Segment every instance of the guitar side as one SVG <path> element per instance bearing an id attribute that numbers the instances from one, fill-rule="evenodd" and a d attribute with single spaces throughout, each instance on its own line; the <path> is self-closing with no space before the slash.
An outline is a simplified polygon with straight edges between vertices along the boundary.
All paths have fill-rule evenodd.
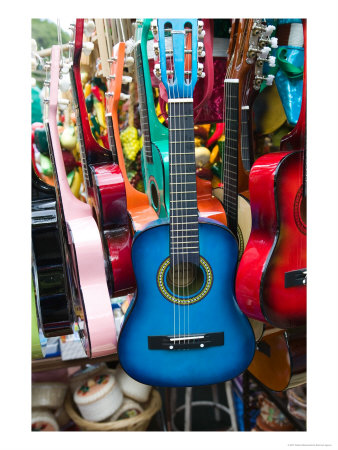
<path id="1" fill-rule="evenodd" d="M 306 315 L 306 289 L 305 285 L 285 287 L 285 274 L 306 268 L 306 226 L 302 216 L 301 206 L 304 203 L 301 198 L 302 184 L 302 152 L 277 152 L 262 156 L 255 163 L 250 174 L 250 196 L 252 216 L 252 231 L 246 248 L 239 265 L 236 280 L 236 296 L 239 305 L 243 312 L 250 317 L 260 320 L 265 320 L 279 328 L 288 328 L 305 324 Z"/>
<path id="2" fill-rule="evenodd" d="M 241 312 L 234 297 L 234 279 L 237 260 L 237 244 L 235 238 L 226 227 L 215 223 L 204 223 L 200 222 L 199 226 L 200 244 L 200 254 L 211 268 L 212 282 L 210 289 L 202 299 L 188 305 L 176 304 L 166 298 L 160 289 L 159 269 L 168 256 L 169 242 L 169 225 L 164 223 L 153 225 L 135 236 L 132 249 L 132 255 L 137 284 L 137 293 L 127 313 L 119 336 L 118 349 L 121 365 L 130 376 L 145 384 L 167 386 L 185 386 L 202 385 L 220 382 L 233 378 L 247 368 L 253 357 L 255 347 L 252 329 L 246 317 Z M 149 349 L 148 336 L 164 335 L 169 336 L 174 334 L 175 327 L 175 336 L 187 334 L 224 333 L 224 345 L 201 348 L 194 348 L 187 350 Z M 222 266 L 217 262 L 223 261 Z"/>

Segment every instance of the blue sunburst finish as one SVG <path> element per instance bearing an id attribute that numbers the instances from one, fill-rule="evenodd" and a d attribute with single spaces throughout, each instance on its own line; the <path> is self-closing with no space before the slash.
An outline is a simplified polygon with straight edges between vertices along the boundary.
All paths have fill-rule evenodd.
<path id="1" fill-rule="evenodd" d="M 157 274 L 160 267 L 169 254 L 169 224 L 162 221 L 154 222 L 145 230 L 135 236 L 132 249 L 132 258 L 137 284 L 137 294 L 128 310 L 119 336 L 118 351 L 121 365 L 130 376 L 142 383 L 160 386 L 190 386 L 211 384 L 225 381 L 235 377 L 247 368 L 253 357 L 255 349 L 255 342 L 253 332 L 247 318 L 240 310 L 234 297 L 234 281 L 238 251 L 236 239 L 226 227 L 214 222 L 199 219 L 200 256 L 204 258 L 212 269 L 212 285 L 206 296 L 196 303 L 188 305 L 178 305 L 171 302 L 162 295 L 157 283 Z M 148 336 L 174 334 L 174 322 L 176 335 L 224 332 L 224 345 L 212 347 L 183 350 L 149 350 L 148 345 Z"/>
<path id="2" fill-rule="evenodd" d="M 142 150 L 141 157 L 142 173 L 146 192 L 150 203 L 153 207 L 160 218 L 164 218 L 169 216 L 169 154 L 168 129 L 159 121 L 155 110 L 152 86 L 147 51 L 147 45 L 151 19 L 144 19 L 137 31 L 137 41 L 140 41 L 143 69 L 144 85 L 146 101 L 147 105 L 141 105 L 141 107 L 146 107 L 147 110 L 152 158 L 151 162 L 146 157 L 145 145 Z M 157 204 L 154 203 L 152 185 L 154 185 L 157 193 Z"/>

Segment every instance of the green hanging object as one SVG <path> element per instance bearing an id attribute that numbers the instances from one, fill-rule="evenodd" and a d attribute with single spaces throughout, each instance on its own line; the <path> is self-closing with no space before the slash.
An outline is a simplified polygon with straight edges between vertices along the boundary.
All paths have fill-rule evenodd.
<path id="1" fill-rule="evenodd" d="M 93 111 L 94 102 L 93 98 L 93 94 L 89 94 L 86 98 L 85 100 L 86 104 L 87 111 L 90 113 Z"/>
<path id="2" fill-rule="evenodd" d="M 45 175 L 47 176 L 51 176 L 53 173 L 53 167 L 50 158 L 41 154 L 40 157 L 41 172 Z"/>
<path id="3" fill-rule="evenodd" d="M 279 68 L 286 74 L 289 79 L 295 79 L 293 80 L 302 79 L 303 77 L 303 65 L 302 67 L 298 67 L 291 63 L 287 61 L 287 50 L 285 47 L 281 47 L 277 49 L 276 56 L 276 67 Z"/>
<path id="4" fill-rule="evenodd" d="M 48 146 L 47 135 L 45 129 L 46 128 L 36 128 L 34 132 L 34 142 L 38 150 L 41 154 L 45 156 L 49 156 L 49 150 Z"/>
<path id="5" fill-rule="evenodd" d="M 95 133 L 97 133 L 99 137 L 101 132 L 99 123 L 97 121 L 95 115 L 91 114 L 90 118 L 93 125 L 92 130 L 93 135 L 95 136 Z"/>
<path id="6" fill-rule="evenodd" d="M 67 174 L 67 178 L 69 186 L 71 187 L 72 184 L 74 179 L 75 174 L 75 170 L 73 169 L 72 171 Z"/>
<path id="7" fill-rule="evenodd" d="M 211 167 L 211 170 L 213 174 L 217 176 L 217 177 L 221 179 L 222 177 L 222 164 L 220 162 L 216 162 L 218 163 L 214 163 Z"/>

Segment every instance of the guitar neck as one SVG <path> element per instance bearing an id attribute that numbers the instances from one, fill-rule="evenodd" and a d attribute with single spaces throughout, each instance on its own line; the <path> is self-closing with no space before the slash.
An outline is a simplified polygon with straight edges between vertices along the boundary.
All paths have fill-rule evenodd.
<path id="1" fill-rule="evenodd" d="M 143 147 L 147 163 L 153 164 L 153 159 L 151 141 L 149 123 L 148 108 L 146 95 L 144 74 L 142 56 L 141 47 L 141 43 L 137 44 L 135 49 L 136 63 L 137 78 L 138 86 L 138 91 L 140 110 L 140 116 L 141 128 L 143 136 Z"/>
<path id="2" fill-rule="evenodd" d="M 110 150 L 112 154 L 112 158 L 113 162 L 114 163 L 118 165 L 119 163 L 118 155 L 115 138 L 113 126 L 112 114 L 110 113 L 106 113 L 105 117 L 106 117 L 107 128 L 108 134 L 108 139 Z"/>
<path id="3" fill-rule="evenodd" d="M 168 102 L 169 146 L 170 204 L 170 251 L 171 263 L 187 261 L 199 266 L 199 246 L 198 217 L 196 187 L 195 153 L 194 136 L 193 103 L 192 99 L 177 100 Z"/>
<path id="4" fill-rule="evenodd" d="M 225 79 L 225 139 L 223 161 L 223 175 L 224 195 L 223 202 L 226 214 L 229 229 L 237 236 L 238 194 L 238 151 L 239 129 L 239 79 Z"/>

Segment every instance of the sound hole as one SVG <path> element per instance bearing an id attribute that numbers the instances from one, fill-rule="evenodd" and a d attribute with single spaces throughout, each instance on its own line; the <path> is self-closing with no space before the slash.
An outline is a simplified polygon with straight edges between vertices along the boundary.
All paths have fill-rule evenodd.
<path id="1" fill-rule="evenodd" d="M 203 270 L 192 263 L 186 262 L 182 262 L 170 267 L 168 271 L 166 281 L 169 288 L 174 294 L 184 297 L 189 297 L 193 295 L 198 292 L 202 288 L 204 281 L 204 275 Z"/>
<path id="2" fill-rule="evenodd" d="M 157 189 L 154 183 L 151 183 L 150 185 L 151 197 L 154 209 L 157 211 L 159 207 L 159 198 Z"/>

